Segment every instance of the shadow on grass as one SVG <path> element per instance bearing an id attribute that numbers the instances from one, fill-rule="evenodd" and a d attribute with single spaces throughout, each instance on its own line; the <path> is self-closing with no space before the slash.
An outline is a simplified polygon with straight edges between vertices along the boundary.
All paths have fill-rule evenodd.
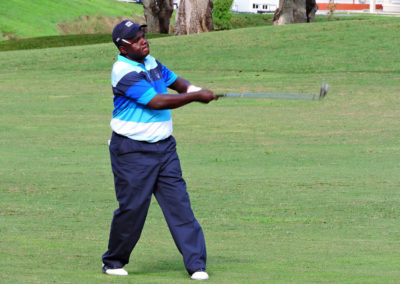
<path id="1" fill-rule="evenodd" d="M 29 49 L 36 49 L 58 47 L 86 45 L 104 43 L 112 43 L 111 34 L 81 34 L 79 35 L 70 35 L 54 36 L 40 37 L 21 39 L 13 39 L 5 41 L 0 41 L 0 51 L 20 50 Z M 147 34 L 146 36 L 148 39 L 162 37 L 171 36 L 166 34 Z"/>

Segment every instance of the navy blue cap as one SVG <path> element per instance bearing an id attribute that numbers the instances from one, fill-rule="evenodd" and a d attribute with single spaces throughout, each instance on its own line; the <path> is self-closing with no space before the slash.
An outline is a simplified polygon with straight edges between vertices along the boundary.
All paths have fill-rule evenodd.
<path id="1" fill-rule="evenodd" d="M 130 20 L 124 20 L 115 26 L 112 33 L 112 39 L 116 46 L 119 46 L 122 39 L 128 39 L 132 38 L 136 35 L 138 31 L 140 31 L 142 27 L 146 27 L 146 25 L 139 25 Z"/>

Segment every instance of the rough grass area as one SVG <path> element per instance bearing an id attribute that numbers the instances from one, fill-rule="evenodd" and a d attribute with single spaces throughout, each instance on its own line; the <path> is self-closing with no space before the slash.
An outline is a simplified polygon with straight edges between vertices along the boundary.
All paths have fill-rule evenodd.
<path id="1" fill-rule="evenodd" d="M 237 13 L 233 13 L 230 22 L 232 29 L 251 27 L 258 26 L 265 26 L 272 25 L 273 14 L 253 14 Z"/>
<path id="2" fill-rule="evenodd" d="M 273 25 L 273 14 L 257 14 L 237 13 L 233 13 L 230 22 L 232 29 L 246 28 L 250 27 L 263 26 L 269 26 Z M 358 20 L 362 20 L 371 19 L 375 16 L 354 14 L 350 15 L 346 14 L 347 15 L 339 14 L 334 14 L 329 17 L 326 15 L 316 15 L 314 21 L 315 23 L 331 21 L 339 21 Z"/>
<path id="3" fill-rule="evenodd" d="M 64 23 L 58 23 L 57 26 L 60 34 L 92 34 L 111 33 L 116 24 L 117 24 L 127 17 L 117 17 L 111 18 L 112 17 L 95 16 L 92 17 L 88 16 L 82 16 L 75 20 Z M 129 18 L 139 24 L 145 24 L 146 22 L 143 16 L 133 16 Z"/>
<path id="4" fill-rule="evenodd" d="M 24 39 L 17 40 L 1 41 L 0 44 L 0 51 L 20 50 L 25 49 L 36 49 L 57 47 L 61 47 L 81 45 L 87 45 L 103 43 L 108 43 L 112 41 L 111 34 L 84 34 L 80 35 L 70 35 L 58 36 L 40 37 Z M 149 39 L 163 37 L 169 36 L 164 34 L 148 34 L 145 36 Z"/>
<path id="5" fill-rule="evenodd" d="M 96 28 L 92 32 L 105 33 L 109 33 L 110 19 L 122 17 L 135 17 L 135 15 L 143 15 L 143 7 L 140 5 L 112 0 L 9 0 L 4 1 L 0 1 L 0 39 L 27 38 L 45 36 L 51 36 L 73 32 L 77 34 L 88 33 L 87 23 Z M 103 29 L 99 30 L 100 26 Z"/>
<path id="6" fill-rule="evenodd" d="M 110 36 L 113 26 L 123 18 L 109 18 L 97 16 L 92 17 L 84 16 L 64 24 L 58 24 L 59 29 L 61 34 L 66 34 L 68 35 L 38 37 L 19 39 L 15 38 L 5 41 L 0 41 L 0 51 L 4 51 L 24 49 L 32 49 L 58 47 L 66 46 L 85 45 L 102 43 L 106 43 L 110 41 Z M 263 26 L 272 26 L 272 15 L 233 14 L 231 21 L 232 29 L 236 29 Z M 367 16 L 355 16 L 337 17 L 334 21 L 359 20 L 374 19 Z M 316 16 L 316 22 L 324 22 L 329 21 L 326 16 Z M 148 38 L 164 37 L 169 35 L 146 34 Z M 141 16 L 134 16 L 138 23 L 144 22 Z M 174 15 L 171 19 L 171 25 L 174 25 Z"/>
<path id="7" fill-rule="evenodd" d="M 142 5 L 111 0 L 33 0 L 29 1 L 23 0 L 6 0 L 0 2 L 0 40 L 52 36 L 70 34 L 101 34 L 110 33 L 112 28 L 116 22 L 123 18 L 130 18 L 140 23 L 144 23 L 143 9 Z M 272 25 L 272 14 L 233 14 L 230 22 L 233 29 L 258 26 Z M 334 15 L 329 19 L 336 20 L 347 20 L 358 16 L 338 16 Z M 317 16 L 315 21 L 325 21 L 330 20 L 325 16 Z M 175 10 L 171 20 L 171 31 L 174 31 L 175 15 Z"/>

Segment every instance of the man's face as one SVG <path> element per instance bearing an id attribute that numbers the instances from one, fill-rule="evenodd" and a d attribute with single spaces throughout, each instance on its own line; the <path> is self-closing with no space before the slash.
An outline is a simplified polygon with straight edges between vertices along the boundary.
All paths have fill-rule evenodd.
<path id="1" fill-rule="evenodd" d="M 130 39 L 123 39 L 122 42 L 123 42 L 121 46 L 120 47 L 120 51 L 125 55 L 131 59 L 140 62 L 142 62 L 147 55 L 148 55 L 150 51 L 148 42 L 143 31 L 139 31 L 136 35 L 136 36 Z"/>

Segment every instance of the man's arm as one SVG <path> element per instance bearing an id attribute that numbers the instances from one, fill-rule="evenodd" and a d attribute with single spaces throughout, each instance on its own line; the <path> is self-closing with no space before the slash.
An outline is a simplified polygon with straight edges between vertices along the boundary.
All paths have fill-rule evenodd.
<path id="1" fill-rule="evenodd" d="M 199 91 L 188 93 L 182 93 L 175 95 L 162 94 L 158 94 L 147 104 L 150 108 L 157 109 L 171 109 L 178 108 L 189 103 L 197 101 L 197 102 L 208 103 L 212 100 L 218 100 L 218 97 L 211 91 L 206 89 L 202 89 Z"/>
<path id="2" fill-rule="evenodd" d="M 190 83 L 184 78 L 179 77 L 168 87 L 178 92 L 180 94 L 174 95 L 162 94 L 158 94 L 147 104 L 150 108 L 157 109 L 174 109 L 195 101 L 204 103 L 208 103 L 212 100 L 216 100 L 219 98 L 214 95 L 212 91 L 205 89 L 201 89 L 190 93 Z M 200 88 L 194 87 L 196 89 Z"/>
<path id="3" fill-rule="evenodd" d="M 168 87 L 178 92 L 179 93 L 187 93 L 190 85 L 189 81 L 181 77 L 178 77 L 175 81 L 175 82 Z"/>

